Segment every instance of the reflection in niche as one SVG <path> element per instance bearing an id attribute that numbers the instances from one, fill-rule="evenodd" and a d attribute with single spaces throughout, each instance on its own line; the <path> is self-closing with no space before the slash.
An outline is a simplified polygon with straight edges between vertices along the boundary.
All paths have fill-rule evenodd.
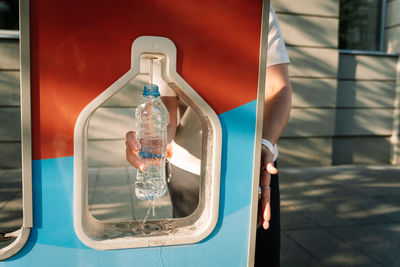
<path id="1" fill-rule="evenodd" d="M 88 200 L 89 210 L 94 217 L 104 222 L 121 222 L 133 220 L 143 220 L 148 212 L 150 202 L 138 200 L 135 194 L 134 185 L 137 170 L 127 162 L 125 156 L 125 136 L 128 131 L 135 131 L 135 121 L 134 116 L 136 107 L 143 97 L 142 93 L 144 85 L 149 81 L 148 69 L 146 60 L 141 60 L 141 74 L 134 79 L 99 107 L 94 113 L 89 122 L 88 131 Z M 173 150 L 173 155 L 170 159 L 170 170 L 171 176 L 169 186 L 169 190 L 166 195 L 155 202 L 156 208 L 154 217 L 150 214 L 147 220 L 156 220 L 189 216 L 196 208 L 199 198 L 200 180 L 201 150 L 202 140 L 200 117 L 179 99 L 179 108 L 178 117 L 179 123 L 175 138 L 172 142 Z M 154 73 L 156 83 L 162 83 L 159 70 Z M 159 62 L 154 64 L 159 68 Z"/>
<path id="2" fill-rule="evenodd" d="M 21 129 L 20 116 L 21 118 L 20 103 L 19 71 L 10 71 L 0 70 L 0 249 L 12 243 L 18 235 L 17 231 L 21 228 L 23 219 L 22 208 L 22 174 L 21 167 L 22 163 L 21 152 Z M 15 50 L 15 55 L 18 55 L 19 44 L 18 40 L 0 40 L 1 43 L 5 43 Z M 3 66 L 3 69 L 13 69 L 18 68 L 9 61 L 10 66 Z M 2 55 L 0 50 L 0 58 L 7 55 Z M 18 63 L 18 57 L 14 60 Z"/>

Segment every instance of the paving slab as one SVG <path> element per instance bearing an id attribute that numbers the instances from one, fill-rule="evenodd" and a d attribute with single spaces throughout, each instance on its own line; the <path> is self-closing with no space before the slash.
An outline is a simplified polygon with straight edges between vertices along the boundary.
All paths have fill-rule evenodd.
<path id="1" fill-rule="evenodd" d="M 286 233 L 293 244 L 282 248 L 291 251 L 282 251 L 282 266 L 305 266 L 298 257 L 290 257 L 291 253 L 298 255 L 299 251 L 305 251 L 302 257 L 317 259 L 325 266 L 399 266 L 400 240 L 400 166 L 380 165 L 354 166 L 339 166 L 329 167 L 280 169 L 280 176 L 282 203 L 282 242 L 284 242 Z M 303 228 L 308 222 L 309 228 Z"/>
<path id="2" fill-rule="evenodd" d="M 11 232 L 12 232 L 22 227 L 22 192 L 18 192 L 18 193 L 14 195 L 11 199 L 8 200 L 5 204 L 0 210 L 0 232 L 4 233 Z"/>
<path id="3" fill-rule="evenodd" d="M 340 240 L 334 235 L 323 229 L 308 229 L 304 230 L 289 230 L 284 232 L 305 250 L 316 258 L 326 266 L 382 266 L 382 264 L 376 262 L 368 256 L 357 250 L 350 245 Z M 296 266 L 294 265 L 286 265 L 289 266 Z"/>
<path id="4" fill-rule="evenodd" d="M 330 230 L 334 235 L 348 244 L 362 252 L 375 260 L 385 266 L 400 266 L 400 262 L 399 253 L 400 253 L 399 246 L 397 243 L 391 240 L 395 239 L 400 242 L 400 232 L 392 232 L 393 239 L 387 235 L 388 231 L 386 228 L 390 228 L 392 225 L 384 225 L 377 225 L 357 226 L 333 228 Z"/>
<path id="5" fill-rule="evenodd" d="M 310 205 L 309 209 L 304 211 L 304 216 L 314 223 L 319 226 L 326 227 L 335 226 L 354 225 L 354 222 L 337 213 L 336 212 L 325 205 L 320 203 L 316 203 L 312 205 Z"/>
<path id="6" fill-rule="evenodd" d="M 283 233 L 281 237 L 281 266 L 285 267 L 286 266 L 294 266 L 293 264 L 294 262 L 298 266 L 316 267 L 323 266 L 322 262 L 315 258 L 305 250 L 289 238 L 287 234 Z"/>
<path id="7" fill-rule="evenodd" d="M 281 229 L 284 230 L 308 229 L 319 227 L 314 222 L 305 217 L 302 211 L 290 211 L 292 210 L 281 209 Z"/>
<path id="8" fill-rule="evenodd" d="M 129 186 L 128 177 L 125 167 L 120 168 L 99 168 L 98 178 L 95 189 L 89 189 L 94 190 L 89 210 L 94 217 L 105 222 L 117 222 L 130 220 L 134 220 L 133 214 L 131 192 Z"/>
<path id="9" fill-rule="evenodd" d="M 137 198 L 134 192 L 134 182 L 137 170 L 129 167 L 103 167 L 101 168 L 90 168 L 88 174 L 88 184 L 89 210 L 95 217 L 105 222 L 117 222 L 133 220 L 143 220 L 146 216 L 148 220 L 159 219 L 172 218 L 172 207 L 169 194 L 155 201 L 155 217 L 152 213 L 150 208 L 151 204 L 150 201 L 142 201 Z"/>

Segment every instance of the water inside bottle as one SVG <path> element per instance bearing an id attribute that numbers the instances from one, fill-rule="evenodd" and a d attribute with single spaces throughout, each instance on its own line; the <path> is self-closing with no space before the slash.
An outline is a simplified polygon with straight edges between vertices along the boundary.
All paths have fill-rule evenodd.
<path id="1" fill-rule="evenodd" d="M 146 169 L 142 171 L 138 170 L 136 179 L 135 184 L 135 193 L 138 199 L 143 200 L 155 200 L 165 195 L 167 190 L 167 186 L 165 176 L 165 145 L 163 139 L 157 138 L 148 138 L 144 139 L 139 139 L 142 147 L 139 153 L 139 155 L 146 165 Z"/>

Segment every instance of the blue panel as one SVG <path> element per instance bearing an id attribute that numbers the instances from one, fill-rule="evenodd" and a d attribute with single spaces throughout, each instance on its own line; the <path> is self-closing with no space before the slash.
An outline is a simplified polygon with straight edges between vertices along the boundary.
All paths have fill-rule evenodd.
<path id="1" fill-rule="evenodd" d="M 221 203 L 220 207 L 223 211 L 223 216 L 226 216 L 246 206 L 251 204 L 251 183 L 253 166 L 255 127 L 256 101 L 251 102 L 222 114 L 219 117 L 223 131 L 222 169 L 221 174 Z"/>
<path id="2" fill-rule="evenodd" d="M 3 262 L 7 266 L 210 266 L 246 266 L 247 262 L 249 231 L 253 150 L 255 126 L 256 100 L 240 107 L 219 115 L 223 131 L 223 140 L 221 182 L 220 215 L 217 227 L 211 235 L 200 243 L 189 245 L 105 251 L 100 251 L 89 248 L 80 242 L 75 233 L 73 226 L 73 157 L 39 160 L 33 162 L 34 214 L 34 226 L 26 246 L 15 256 Z"/>

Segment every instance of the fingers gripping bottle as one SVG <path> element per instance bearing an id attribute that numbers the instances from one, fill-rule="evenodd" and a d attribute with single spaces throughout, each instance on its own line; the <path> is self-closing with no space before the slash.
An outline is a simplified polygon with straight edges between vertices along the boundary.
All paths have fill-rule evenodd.
<path id="1" fill-rule="evenodd" d="M 137 138 L 141 145 L 139 153 L 140 158 L 144 161 L 146 167 L 143 171 L 137 170 L 137 174 L 135 182 L 135 193 L 138 199 L 143 200 L 155 200 L 165 195 L 167 188 L 165 173 L 166 147 L 167 145 L 167 132 L 168 112 L 161 100 L 157 84 L 146 84 L 143 93 L 144 98 L 139 104 L 135 111 Z"/>

